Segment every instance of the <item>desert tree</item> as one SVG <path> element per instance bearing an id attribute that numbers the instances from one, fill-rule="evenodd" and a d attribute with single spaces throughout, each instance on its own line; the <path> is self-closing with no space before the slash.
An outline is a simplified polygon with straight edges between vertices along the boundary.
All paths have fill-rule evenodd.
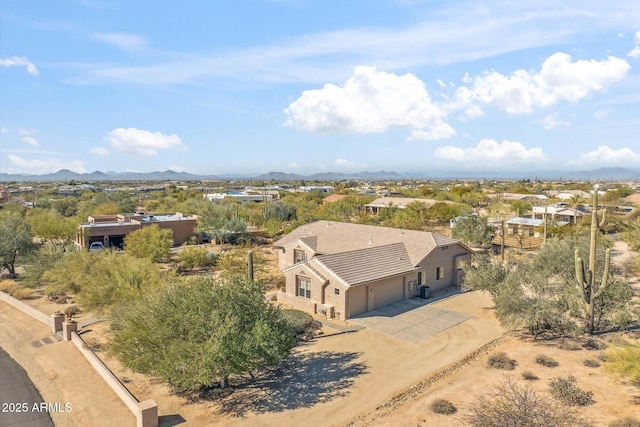
<path id="1" fill-rule="evenodd" d="M 48 209 L 36 208 L 29 211 L 26 218 L 31 226 L 32 233 L 37 237 L 51 246 L 56 251 L 61 252 L 74 241 L 79 223 L 78 221 L 70 218 L 66 218 L 61 215 L 54 209 Z"/>
<path id="2" fill-rule="evenodd" d="M 9 211 L 0 213 L 0 264 L 2 271 L 7 270 L 11 278 L 16 278 L 16 264 L 18 257 L 26 257 L 37 251 L 38 245 L 34 243 L 30 225 L 25 220 L 19 212 Z"/>
<path id="3" fill-rule="evenodd" d="M 178 390 L 195 392 L 216 386 L 227 387 L 231 378 L 245 375 L 254 376 L 263 368 L 276 365 L 288 357 L 296 341 L 295 336 L 277 308 L 266 301 L 259 282 L 251 282 L 240 276 L 229 276 L 224 278 L 196 278 L 169 286 L 161 292 L 151 293 L 120 311 L 115 321 L 110 350 L 126 366 L 134 371 L 153 376 L 165 381 Z"/>
<path id="4" fill-rule="evenodd" d="M 455 225 L 452 231 L 452 237 L 462 241 L 465 243 L 473 245 L 485 246 L 490 245 L 493 235 L 495 231 L 492 227 L 488 225 L 488 221 L 486 217 L 482 217 L 471 215 L 460 219 Z"/>

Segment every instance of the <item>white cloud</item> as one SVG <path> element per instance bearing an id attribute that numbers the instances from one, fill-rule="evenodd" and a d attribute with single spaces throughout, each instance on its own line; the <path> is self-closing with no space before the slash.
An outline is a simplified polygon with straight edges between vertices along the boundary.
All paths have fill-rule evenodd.
<path id="1" fill-rule="evenodd" d="M 26 67 L 28 73 L 35 75 L 39 74 L 38 70 L 33 63 L 26 58 L 14 56 L 9 58 L 4 59 L 0 59 L 0 66 L 8 67 L 17 66 L 22 66 Z"/>
<path id="2" fill-rule="evenodd" d="M 552 55 L 544 61 L 539 72 L 517 70 L 507 76 L 495 71 L 471 78 L 467 76 L 463 81 L 473 85 L 469 88 L 461 86 L 457 91 L 449 108 L 468 109 L 478 104 L 491 105 L 512 114 L 530 113 L 534 107 L 548 107 L 564 101 L 569 102 L 576 102 L 594 92 L 602 90 L 607 86 L 623 79 L 631 67 L 625 60 L 611 56 L 604 60 L 580 60 L 573 62 L 570 55 L 559 52 Z"/>
<path id="3" fill-rule="evenodd" d="M 413 70 L 423 67 L 462 63 L 535 48 L 569 44 L 620 32 L 637 30 L 637 24 L 629 17 L 637 15 L 636 0 L 620 0 L 604 4 L 596 1 L 580 2 L 559 6 L 552 1 L 484 2 L 462 0 L 453 2 L 431 2 L 428 15 L 417 12 L 417 22 L 412 24 L 363 26 L 316 32 L 305 31 L 264 44 L 225 51 L 216 50 L 216 55 L 209 52 L 169 52 L 154 62 L 122 65 L 107 63 L 83 64 L 73 81 L 80 83 L 112 81 L 123 81 L 147 85 L 170 84 L 199 84 L 205 79 L 207 83 L 228 86 L 230 80 L 244 85 L 257 82 L 304 82 L 318 84 L 331 81 L 342 81 L 357 64 L 374 64 L 387 71 Z"/>
<path id="4" fill-rule="evenodd" d="M 166 168 L 169 170 L 171 170 L 175 172 L 184 172 L 185 170 L 185 168 L 181 166 L 177 165 L 173 165 Z"/>
<path id="5" fill-rule="evenodd" d="M 105 156 L 109 154 L 110 153 L 108 149 L 98 146 L 100 147 L 94 147 L 90 149 L 90 153 L 102 156 Z"/>
<path id="6" fill-rule="evenodd" d="M 546 116 L 542 119 L 537 121 L 543 125 L 544 129 L 548 130 L 559 126 L 570 126 L 570 123 L 566 121 L 560 120 L 558 118 L 558 114 L 556 113 L 554 114 L 550 114 Z"/>
<path id="7" fill-rule="evenodd" d="M 10 163 L 16 167 L 14 168 L 9 168 L 7 173 L 24 173 L 43 174 L 56 172 L 61 169 L 67 169 L 79 173 L 85 173 L 87 172 L 81 161 L 71 160 L 73 161 L 67 161 L 56 159 L 48 159 L 44 160 L 36 159 L 26 159 L 13 155 L 9 155 L 8 158 Z"/>
<path id="8" fill-rule="evenodd" d="M 134 51 L 143 49 L 146 44 L 143 38 L 135 34 L 117 33 L 91 33 L 92 38 L 109 44 L 126 51 Z"/>
<path id="9" fill-rule="evenodd" d="M 610 115 L 612 111 L 609 109 L 605 109 L 594 112 L 593 116 L 595 120 L 601 120 L 605 118 Z"/>
<path id="10" fill-rule="evenodd" d="M 1 128 L 0 129 L 0 133 L 7 133 L 9 131 L 8 128 L 3 127 Z"/>
<path id="11" fill-rule="evenodd" d="M 141 156 L 150 156 L 157 155 L 159 150 L 173 149 L 171 148 L 181 149 L 185 148 L 182 144 L 182 142 L 178 135 L 165 135 L 159 132 L 153 132 L 131 128 L 116 128 L 107 135 L 107 140 L 113 149 L 129 154 Z"/>
<path id="12" fill-rule="evenodd" d="M 299 164 L 295 162 L 291 162 L 290 164 L 289 162 L 289 167 L 295 169 L 299 169 L 301 167 L 300 164 Z"/>
<path id="13" fill-rule="evenodd" d="M 437 127 L 433 134 L 442 133 L 445 127 L 450 128 L 444 133 L 451 134 L 452 128 L 442 122 L 443 112 L 431 100 L 423 82 L 411 74 L 397 75 L 377 70 L 373 67 L 358 66 L 351 77 L 341 86 L 327 84 L 321 89 L 307 90 L 284 110 L 288 117 L 284 125 L 314 132 L 343 132 L 376 133 L 384 132 L 394 127 L 402 127 L 414 129 L 425 129 L 429 132 L 432 127 Z"/>
<path id="14" fill-rule="evenodd" d="M 367 167 L 367 163 L 362 163 L 354 162 L 339 158 L 335 161 L 335 165 L 340 168 L 349 169 L 359 168 L 363 168 Z"/>
<path id="15" fill-rule="evenodd" d="M 447 160 L 479 165 L 500 163 L 508 167 L 509 163 L 523 163 L 544 160 L 545 157 L 542 148 L 536 147 L 528 149 L 522 144 L 518 142 L 513 142 L 505 140 L 501 143 L 491 139 L 482 139 L 476 147 L 464 148 L 453 146 L 442 146 L 437 148 L 435 152 L 436 157 Z"/>
<path id="16" fill-rule="evenodd" d="M 435 125 L 428 130 L 416 129 L 412 130 L 410 135 L 407 139 L 410 141 L 429 140 L 441 140 L 448 139 L 456 135 L 456 131 L 447 123 L 441 123 Z"/>
<path id="17" fill-rule="evenodd" d="M 615 166 L 632 166 L 636 167 L 640 166 L 640 152 L 635 152 L 630 148 L 626 147 L 618 149 L 613 149 L 606 145 L 601 145 L 595 150 L 585 153 L 581 153 L 578 159 L 567 163 L 570 165 L 575 165 L 592 167 Z"/>
<path id="18" fill-rule="evenodd" d="M 640 58 L 640 31 L 637 31 L 634 36 L 634 48 L 626 55 L 633 58 Z"/>
<path id="19" fill-rule="evenodd" d="M 33 137 L 29 136 L 25 136 L 21 138 L 21 141 L 33 146 L 39 147 L 40 145 L 39 141 L 38 141 Z"/>

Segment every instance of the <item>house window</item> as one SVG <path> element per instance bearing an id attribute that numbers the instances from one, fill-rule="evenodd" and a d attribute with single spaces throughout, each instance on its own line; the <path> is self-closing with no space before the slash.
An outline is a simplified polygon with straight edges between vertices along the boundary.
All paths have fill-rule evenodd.
<path id="1" fill-rule="evenodd" d="M 418 272 L 417 281 L 417 285 L 422 285 L 422 272 Z"/>
<path id="2" fill-rule="evenodd" d="M 444 278 L 444 274 L 443 267 L 437 267 L 436 270 L 436 279 L 439 280 Z"/>
<path id="3" fill-rule="evenodd" d="M 311 298 L 311 291 L 310 289 L 311 283 L 310 279 L 302 277 L 297 277 L 298 296 L 306 298 Z"/>
<path id="4" fill-rule="evenodd" d="M 298 263 L 306 260 L 306 254 L 303 250 L 299 250 L 295 249 L 294 252 L 294 263 Z"/>
<path id="5" fill-rule="evenodd" d="M 335 295 L 339 295 L 340 293 L 340 289 L 338 288 L 334 288 L 334 293 Z"/>

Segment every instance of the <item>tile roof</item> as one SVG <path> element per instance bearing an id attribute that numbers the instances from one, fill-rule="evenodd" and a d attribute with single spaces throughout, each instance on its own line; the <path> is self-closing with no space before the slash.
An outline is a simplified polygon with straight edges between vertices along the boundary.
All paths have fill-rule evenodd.
<path id="1" fill-rule="evenodd" d="M 333 254 L 388 245 L 395 243 L 402 243 L 413 266 L 417 265 L 420 261 L 436 247 L 457 244 L 461 243 L 454 239 L 428 232 L 358 224 L 329 221 L 316 221 L 297 228 L 274 243 L 275 247 L 283 247 L 301 239 L 306 245 L 311 246 L 311 238 L 315 238 L 314 250 L 317 255 Z"/>
<path id="2" fill-rule="evenodd" d="M 311 265 L 315 263 L 320 264 L 344 281 L 346 285 L 352 286 L 386 278 L 409 272 L 415 268 L 410 260 L 406 249 L 403 243 L 394 243 L 386 245 L 333 254 L 321 255 L 310 260 L 307 264 Z"/>
<path id="3" fill-rule="evenodd" d="M 394 197 L 383 197 L 375 200 L 370 203 L 365 205 L 367 207 L 388 207 L 391 205 L 403 209 L 408 205 L 414 202 L 424 203 L 427 207 L 430 207 L 437 203 L 455 204 L 454 202 L 431 199 L 412 198 Z"/>

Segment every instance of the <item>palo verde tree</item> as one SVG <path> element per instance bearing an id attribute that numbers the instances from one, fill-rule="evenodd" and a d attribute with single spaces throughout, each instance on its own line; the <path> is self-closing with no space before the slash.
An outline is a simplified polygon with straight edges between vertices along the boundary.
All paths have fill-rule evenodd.
<path id="1" fill-rule="evenodd" d="M 156 224 L 143 227 L 130 233 L 123 239 L 126 247 L 126 251 L 132 255 L 139 258 L 148 258 L 155 262 L 161 262 L 169 259 L 171 248 L 173 244 L 173 232 L 169 229 L 162 229 Z"/>
<path id="2" fill-rule="evenodd" d="M 119 253 L 107 250 L 94 253 L 83 251 L 67 252 L 56 262 L 54 266 L 43 274 L 42 281 L 46 286 L 46 293 L 62 292 L 75 294 L 77 300 L 85 310 L 90 310 L 100 314 L 109 316 L 114 312 L 119 310 L 129 301 L 136 300 L 148 293 L 154 293 L 166 286 L 171 277 L 170 273 L 161 270 L 159 266 L 147 258 L 139 258 L 132 256 L 128 253 Z"/>
<path id="3" fill-rule="evenodd" d="M 79 223 L 78 221 L 70 218 L 66 218 L 61 215 L 54 209 L 48 209 L 36 208 L 28 212 L 27 221 L 30 223 L 33 234 L 44 242 L 48 243 L 54 251 L 61 252 L 74 241 Z"/>
<path id="4" fill-rule="evenodd" d="M 210 388 L 218 384 L 222 387 L 228 386 L 231 378 L 246 375 L 255 376 L 262 368 L 276 365 L 288 357 L 297 340 L 290 327 L 278 309 L 265 300 L 260 283 L 250 281 L 241 276 L 229 276 L 219 279 L 199 277 L 169 286 L 162 292 L 150 293 L 119 312 L 114 324 L 110 350 L 131 370 L 159 378 L 179 390 L 193 392 Z"/>
<path id="5" fill-rule="evenodd" d="M 593 189 L 593 196 L 592 215 L 590 233 L 590 248 L 589 253 L 588 268 L 586 269 L 583 261 L 579 254 L 578 248 L 575 251 L 575 267 L 577 284 L 583 301 L 586 306 L 586 329 L 589 334 L 593 334 L 594 330 L 594 312 L 596 299 L 600 297 L 605 289 L 608 283 L 610 264 L 610 248 L 606 248 L 605 257 L 604 270 L 599 285 L 596 284 L 596 244 L 597 236 L 600 227 L 604 226 L 606 219 L 606 209 L 604 209 L 600 223 L 598 223 L 597 208 L 598 210 L 598 190 L 599 186 L 596 184 Z"/>

